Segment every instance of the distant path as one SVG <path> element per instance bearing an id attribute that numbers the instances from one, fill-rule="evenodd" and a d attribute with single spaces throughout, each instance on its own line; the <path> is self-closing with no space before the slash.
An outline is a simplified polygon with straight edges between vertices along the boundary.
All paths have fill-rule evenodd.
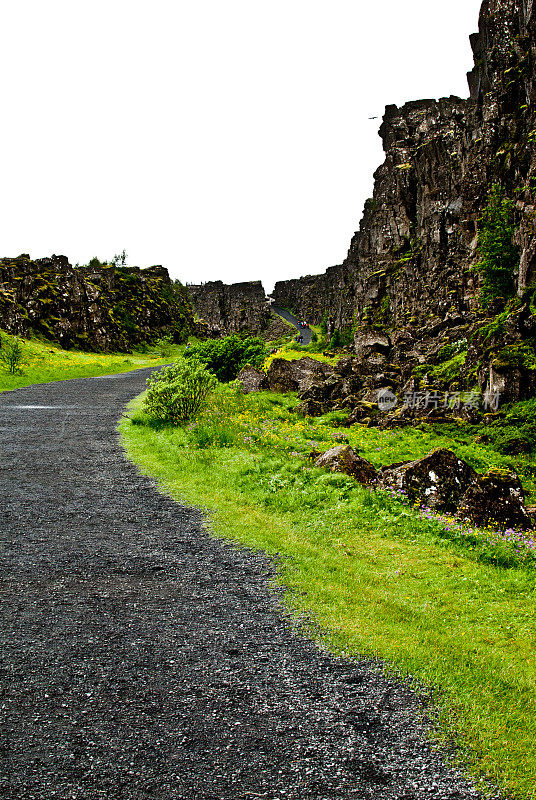
<path id="1" fill-rule="evenodd" d="M 269 583 L 274 569 L 264 555 L 232 547 L 207 535 L 200 514 L 162 495 L 124 459 L 114 427 L 125 403 L 144 388 L 147 371 L 35 386 L 0 395 L 1 558 L 0 563 L 0 796 L 5 800 L 227 800 L 262 798 L 273 800 L 401 800 L 474 800 L 478 795 L 427 745 L 411 692 L 384 678 L 374 665 L 334 659 L 291 631 Z"/>
<path id="2" fill-rule="evenodd" d="M 310 344 L 312 337 L 312 331 L 308 328 L 299 328 L 299 319 L 286 310 L 272 304 L 271 311 L 289 322 L 298 329 L 299 333 L 303 336 L 303 346 Z"/>

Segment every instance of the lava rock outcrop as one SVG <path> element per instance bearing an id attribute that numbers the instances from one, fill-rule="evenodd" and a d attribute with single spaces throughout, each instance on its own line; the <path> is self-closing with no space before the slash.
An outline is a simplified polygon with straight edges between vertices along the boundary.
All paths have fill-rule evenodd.
<path id="1" fill-rule="evenodd" d="M 15 258 L 0 258 L 0 327 L 13 334 L 28 336 L 33 332 L 43 335 L 65 347 L 75 347 L 91 351 L 126 351 L 143 342 L 153 340 L 163 334 L 172 334 L 176 341 L 182 341 L 196 329 L 192 310 L 183 287 L 171 281 L 167 270 L 159 265 L 148 268 L 105 266 L 96 268 L 84 267 L 73 267 L 65 256 L 56 256 L 32 261 L 27 254 Z"/>

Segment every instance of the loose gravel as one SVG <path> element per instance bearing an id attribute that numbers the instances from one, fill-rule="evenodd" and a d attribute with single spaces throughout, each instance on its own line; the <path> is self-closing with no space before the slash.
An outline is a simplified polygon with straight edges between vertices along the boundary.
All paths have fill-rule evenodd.
<path id="1" fill-rule="evenodd" d="M 354 798 L 463 800 L 481 795 L 428 744 L 417 701 L 409 688 L 384 678 L 375 664 L 333 658 L 293 631 L 269 582 L 274 568 L 264 555 L 231 546 L 208 536 L 198 511 L 184 507 L 161 494 L 124 459 L 115 428 L 124 404 L 144 388 L 146 371 L 35 386 L 0 396 L 2 508 L 1 611 L 1 797 L 11 799 L 214 800 L 245 798 L 339 800 Z"/>

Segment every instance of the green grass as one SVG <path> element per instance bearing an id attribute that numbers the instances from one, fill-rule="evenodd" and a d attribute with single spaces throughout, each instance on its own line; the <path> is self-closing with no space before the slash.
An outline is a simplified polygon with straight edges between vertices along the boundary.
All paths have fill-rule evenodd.
<path id="1" fill-rule="evenodd" d="M 285 589 L 286 604 L 301 619 L 309 619 L 308 632 L 332 652 L 381 658 L 395 674 L 412 675 L 417 684 L 432 688 L 439 711 L 439 736 L 455 737 L 474 774 L 486 775 L 521 798 L 536 799 L 536 627 L 534 613 L 536 570 L 527 566 L 504 567 L 490 562 L 476 542 L 445 538 L 440 522 L 421 518 L 416 510 L 383 493 L 369 491 L 345 476 L 322 472 L 304 457 L 316 445 L 319 450 L 346 438 L 377 465 L 418 456 L 443 443 L 482 469 L 505 458 L 490 448 L 475 446 L 465 428 L 442 432 L 413 430 L 382 432 L 368 428 L 338 429 L 333 414 L 322 420 L 300 420 L 291 412 L 296 398 L 266 393 L 244 397 L 230 387 L 220 387 L 209 412 L 183 429 L 154 424 L 139 411 L 139 398 L 119 426 L 127 452 L 144 473 L 155 477 L 160 487 L 181 502 L 204 508 L 213 534 L 277 555 L 278 581 Z"/>
<path id="2" fill-rule="evenodd" d="M 169 363 L 185 347 L 173 346 L 170 350 L 170 354 L 164 359 L 155 350 L 144 353 L 112 354 L 92 353 L 63 349 L 56 345 L 43 339 L 20 339 L 23 348 L 22 373 L 13 375 L 8 374 L 4 364 L 0 361 L 0 391 L 6 391 L 34 384 L 76 378 L 93 377 L 130 371 L 137 369 Z M 12 337 L 0 330 L 1 339 L 4 344 L 11 341 Z"/>

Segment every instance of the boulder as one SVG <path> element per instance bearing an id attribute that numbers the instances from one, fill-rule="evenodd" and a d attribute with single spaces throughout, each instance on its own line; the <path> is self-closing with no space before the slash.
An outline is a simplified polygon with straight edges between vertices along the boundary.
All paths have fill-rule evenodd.
<path id="1" fill-rule="evenodd" d="M 323 403 L 327 402 L 329 400 L 331 392 L 331 387 L 326 385 L 326 382 L 316 384 L 312 384 L 298 393 L 298 397 L 303 401 L 311 400 Z"/>
<path id="2" fill-rule="evenodd" d="M 361 379 L 355 374 L 351 374 L 350 376 L 346 376 L 342 383 L 342 394 L 346 397 L 350 395 L 354 395 L 358 393 L 363 387 L 363 383 Z"/>
<path id="3" fill-rule="evenodd" d="M 383 469 L 379 483 L 379 488 L 392 488 L 404 491 L 410 499 L 440 511 L 455 511 L 462 496 L 476 477 L 476 473 L 467 463 L 460 459 L 450 450 L 439 448 L 422 459 L 388 467 Z"/>
<path id="4" fill-rule="evenodd" d="M 334 367 L 335 374 L 344 378 L 350 377 L 355 374 L 355 370 L 358 364 L 358 360 L 350 357 L 343 357 L 338 360 Z"/>
<path id="5" fill-rule="evenodd" d="M 521 399 L 524 395 L 523 388 L 524 383 L 522 370 L 497 358 L 489 365 L 489 376 L 485 392 L 485 400 L 490 407 L 494 402 L 501 405 L 507 402 L 515 402 Z"/>
<path id="6" fill-rule="evenodd" d="M 321 403 L 314 400 L 306 400 L 301 403 L 297 405 L 294 409 L 296 413 L 304 416 L 317 417 L 321 416 L 326 413 L 325 408 Z"/>
<path id="7" fill-rule="evenodd" d="M 324 382 L 327 375 L 333 372 L 332 367 L 309 357 L 305 357 L 293 361 L 277 358 L 273 359 L 267 373 L 268 385 L 270 390 L 280 392 L 304 390 L 312 384 Z"/>
<path id="8" fill-rule="evenodd" d="M 365 418 L 369 418 L 377 411 L 377 407 L 370 403 L 362 402 L 358 402 L 351 405 L 352 410 L 350 414 L 342 424 L 342 427 L 350 427 L 355 424 L 359 423 Z"/>
<path id="9" fill-rule="evenodd" d="M 494 523 L 506 528 L 514 528 L 531 529 L 533 525 L 531 516 L 525 505 L 524 494 L 518 475 L 514 472 L 498 469 L 491 469 L 488 473 L 476 476 L 475 480 L 470 484 L 460 501 L 457 515 L 463 519 L 469 520 L 478 525 L 484 525 Z"/>
<path id="10" fill-rule="evenodd" d="M 267 375 L 262 371 L 251 366 L 245 366 L 240 372 L 237 377 L 237 381 L 241 384 L 244 392 L 248 394 L 252 392 L 262 391 L 268 389 L 268 384 Z"/>
<path id="11" fill-rule="evenodd" d="M 268 386 L 270 390 L 284 393 L 298 390 L 299 384 L 292 367 L 292 363 L 283 359 L 275 358 L 271 363 L 267 373 Z"/>
<path id="12" fill-rule="evenodd" d="M 369 484 L 376 480 L 378 474 L 376 468 L 368 461 L 359 456 L 349 445 L 339 445 L 325 452 L 315 460 L 315 466 L 328 469 L 332 472 L 341 472 L 354 478 L 360 483 L 365 484 Z"/>
<path id="13" fill-rule="evenodd" d="M 362 326 L 355 331 L 354 340 L 355 351 L 359 361 L 371 359 L 379 355 L 386 356 L 389 352 L 391 348 L 391 340 L 387 334 L 372 327 Z"/>

